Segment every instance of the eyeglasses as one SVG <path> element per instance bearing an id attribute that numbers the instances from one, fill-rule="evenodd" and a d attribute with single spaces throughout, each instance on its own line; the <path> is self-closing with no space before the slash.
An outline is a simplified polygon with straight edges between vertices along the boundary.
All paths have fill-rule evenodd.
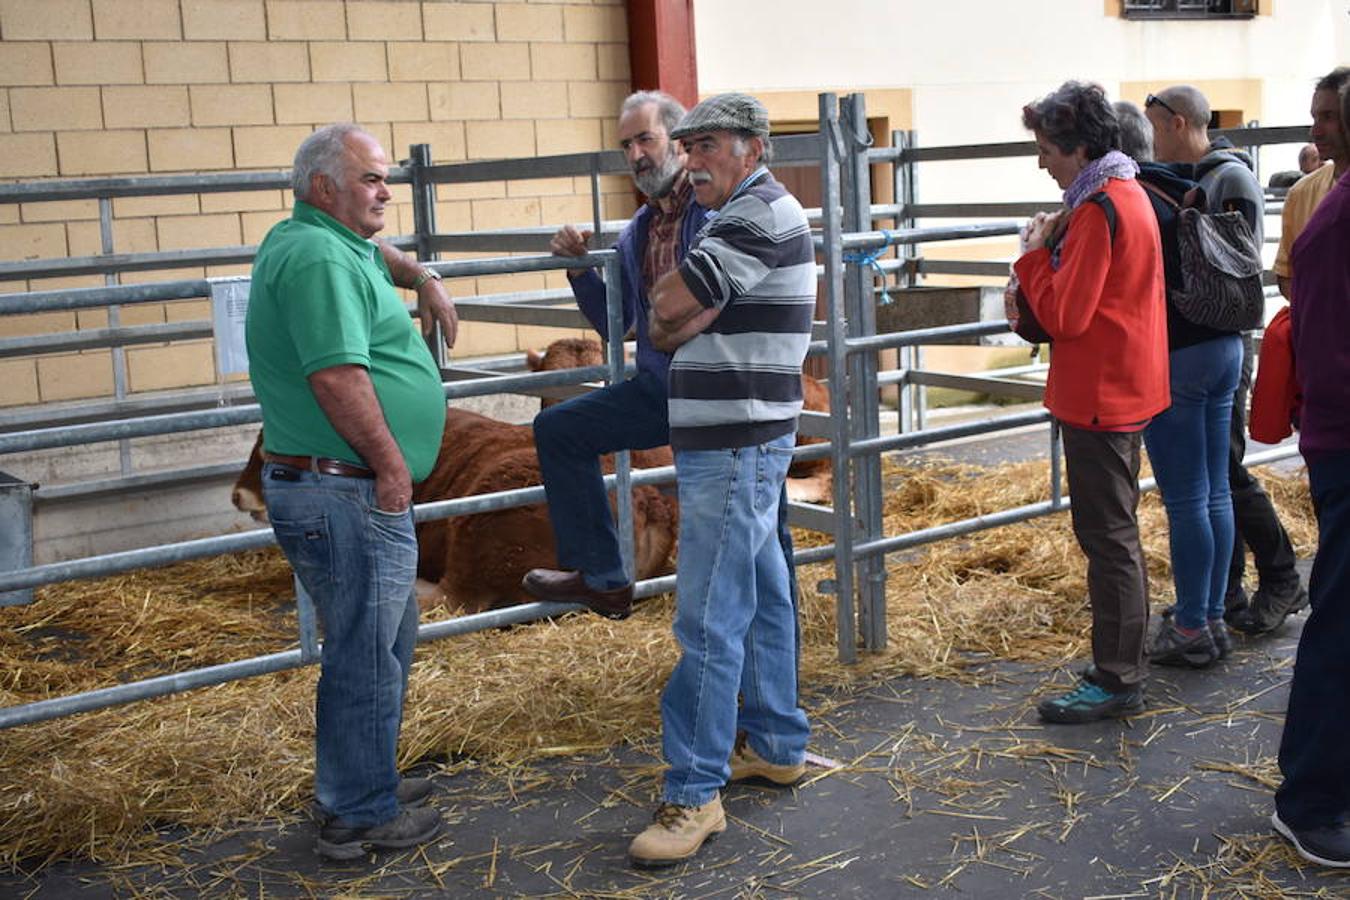
<path id="1" fill-rule="evenodd" d="M 1155 105 L 1160 106 L 1172 115 L 1181 115 L 1165 101 L 1159 97 L 1151 93 L 1147 95 L 1145 102 L 1145 109 Z"/>

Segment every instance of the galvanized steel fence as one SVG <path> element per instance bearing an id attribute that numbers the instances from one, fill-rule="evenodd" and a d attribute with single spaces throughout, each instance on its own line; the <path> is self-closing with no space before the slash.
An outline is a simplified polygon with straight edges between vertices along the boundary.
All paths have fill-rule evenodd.
<path id="1" fill-rule="evenodd" d="M 917 219 L 1024 216 L 1053 206 L 1047 203 L 919 204 L 917 165 L 922 162 L 1035 155 L 1032 142 L 921 149 L 910 132 L 896 132 L 892 148 L 872 148 L 863 96 L 826 94 L 819 97 L 820 134 L 775 139 L 775 167 L 809 164 L 821 172 L 818 246 L 826 317 L 817 323 L 811 352 L 827 356 L 831 415 L 804 415 L 801 431 L 827 437 L 829 443 L 797 448 L 798 458 L 830 458 L 835 479 L 831 507 L 794 505 L 793 523 L 833 534 L 833 544 L 796 552 L 797 564 L 833 562 L 835 576 L 821 585 L 836 596 L 838 652 L 844 662 L 886 645 L 885 554 L 1063 510 L 1054 426 L 1045 410 L 995 416 L 960 425 L 924 428 L 923 387 L 936 384 L 1030 397 L 1038 388 L 1004 378 L 923 371 L 919 347 L 1007 333 L 1001 313 L 965 323 L 878 334 L 876 278 L 893 279 L 892 291 L 913 287 L 924 274 L 1004 275 L 1007 263 L 925 260 L 916 248 L 935 242 L 1016 234 L 1017 221 L 918 228 Z M 0 204 L 97 198 L 104 253 L 92 257 L 0 263 L 0 281 L 102 273 L 108 286 L 0 295 L 0 315 L 107 307 L 109 327 L 62 334 L 0 339 L 0 358 L 102 347 L 212 337 L 210 321 L 122 326 L 115 315 L 119 306 L 210 296 L 212 278 L 132 285 L 115 284 L 119 273 L 249 261 L 256 247 L 115 254 L 112 239 L 112 200 L 121 197 L 287 188 L 288 173 L 155 176 L 0 185 Z M 501 374 L 479 364 L 451 365 L 439 354 L 448 399 L 508 391 L 536 392 L 597 379 L 620 380 L 625 372 L 617 256 L 613 250 L 598 250 L 579 260 L 537 255 L 435 262 L 439 252 L 514 252 L 543 250 L 553 227 L 453 234 L 436 232 L 435 186 L 476 181 L 588 176 L 592 192 L 592 228 L 612 236 L 622 223 L 602 221 L 599 178 L 628 171 L 617 152 L 433 166 L 429 146 L 415 145 L 408 163 L 390 171 L 390 183 L 412 185 L 415 234 L 392 239 L 449 278 L 587 267 L 600 268 L 608 289 L 609 339 L 604 366 L 547 373 Z M 1048 501 L 902 535 L 883 534 L 881 453 L 1048 423 L 1052 498 Z M 37 407 L 8 417 L 0 432 L 0 454 L 121 440 L 123 477 L 96 486 L 137 490 L 164 478 L 219 475 L 226 466 L 202 467 L 159 477 L 132 474 L 125 442 L 130 438 L 253 423 L 262 418 L 245 385 L 147 400 L 127 395 L 123 363 L 115 356 L 115 398 L 53 413 Z M 314 663 L 320 650 L 312 605 L 299 592 L 299 648 L 65 697 L 0 708 L 0 729 Z M 268 546 L 275 542 L 268 528 L 36 566 L 5 564 L 5 546 L 31 537 L 31 522 L 0 521 L 0 602 L 22 600 L 34 587 Z M 586 327 L 567 290 L 458 298 L 455 303 L 463 320 Z M 533 620 L 578 608 L 570 605 L 531 603 L 420 626 L 419 642 Z M 542 486 L 422 504 L 415 509 L 418 522 L 545 501 Z M 616 487 L 624 558 L 633 570 L 631 485 L 671 481 L 673 468 L 632 473 L 624 452 L 607 482 Z M 1304 128 L 1266 128 L 1229 131 L 1236 144 L 1253 145 L 1304 141 Z M 899 434 L 881 434 L 880 388 L 901 386 Z M 891 165 L 896 202 L 873 205 L 870 166 Z M 672 591 L 674 575 L 638 583 L 639 598 Z M 907 361 L 899 370 L 879 371 L 878 350 L 899 349 Z M 1280 448 L 1250 459 L 1261 462 L 1293 455 L 1293 448 Z M 82 489 L 75 484 L 47 491 L 47 496 L 70 496 Z M 878 219 L 893 221 L 894 229 L 873 230 Z"/>

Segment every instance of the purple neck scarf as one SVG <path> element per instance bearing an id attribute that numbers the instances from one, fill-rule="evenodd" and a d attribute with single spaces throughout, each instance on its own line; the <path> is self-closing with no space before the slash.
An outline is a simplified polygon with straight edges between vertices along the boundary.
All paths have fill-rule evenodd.
<path id="1" fill-rule="evenodd" d="M 1067 208 L 1071 210 L 1077 207 L 1088 197 L 1100 190 L 1109 178 L 1132 179 L 1138 174 L 1139 168 L 1135 161 L 1118 150 L 1111 150 L 1099 158 L 1089 162 L 1064 192 L 1064 201 Z"/>
<path id="2" fill-rule="evenodd" d="M 1067 209 L 1073 210 L 1089 197 L 1101 190 L 1109 178 L 1130 179 L 1135 178 L 1139 170 L 1137 163 L 1130 157 L 1117 150 L 1111 150 L 1098 159 L 1090 161 L 1078 175 L 1064 193 L 1064 202 Z M 1052 268 L 1059 269 L 1062 241 L 1053 246 L 1051 254 Z"/>

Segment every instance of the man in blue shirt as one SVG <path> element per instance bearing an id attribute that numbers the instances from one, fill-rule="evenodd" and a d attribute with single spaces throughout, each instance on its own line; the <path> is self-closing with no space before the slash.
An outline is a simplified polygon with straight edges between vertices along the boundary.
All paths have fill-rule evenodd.
<path id="1" fill-rule="evenodd" d="M 602 479 L 599 456 L 622 449 L 647 449 L 668 444 L 667 374 L 671 356 L 653 347 L 648 335 L 649 289 L 681 261 L 708 214 L 695 200 L 683 169 L 683 154 L 668 134 L 685 112 L 682 106 L 670 96 L 653 90 L 632 94 L 622 105 L 618 130 L 620 147 L 630 165 L 635 184 L 648 198 L 619 236 L 616 246 L 622 265 L 623 327 L 636 331 L 637 373 L 633 379 L 613 384 L 543 410 L 535 419 L 534 432 L 556 543 L 559 569 L 533 569 L 523 579 L 524 590 L 542 600 L 582 603 L 601 615 L 622 620 L 632 611 L 633 584 L 623 565 L 613 517 Z M 568 270 L 568 277 L 579 307 L 603 339 L 608 337 L 605 284 L 593 268 Z M 550 243 L 555 255 L 584 256 L 591 233 L 568 225 L 559 230 Z"/>

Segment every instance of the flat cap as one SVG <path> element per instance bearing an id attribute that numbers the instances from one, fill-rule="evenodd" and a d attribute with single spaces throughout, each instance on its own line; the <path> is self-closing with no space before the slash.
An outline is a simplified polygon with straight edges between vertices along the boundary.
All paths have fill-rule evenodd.
<path id="1" fill-rule="evenodd" d="M 764 105 L 755 97 L 741 93 L 723 93 L 707 98 L 688 111 L 670 133 L 670 138 L 677 139 L 686 135 L 716 131 L 726 131 L 743 132 L 767 138 L 770 132 L 769 118 Z"/>

